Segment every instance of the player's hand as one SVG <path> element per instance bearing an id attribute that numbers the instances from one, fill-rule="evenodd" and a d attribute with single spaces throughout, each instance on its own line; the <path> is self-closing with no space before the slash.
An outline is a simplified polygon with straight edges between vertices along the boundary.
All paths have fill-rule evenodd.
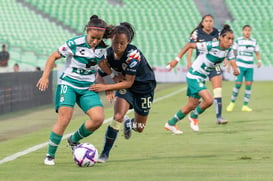
<path id="1" fill-rule="evenodd" d="M 42 76 L 38 82 L 37 81 L 36 87 L 41 91 L 45 91 L 48 87 L 49 82 L 48 78 L 43 78 Z"/>
<path id="2" fill-rule="evenodd" d="M 187 66 L 187 70 L 189 70 L 192 65 L 193 64 L 188 62 Z"/>
<path id="3" fill-rule="evenodd" d="M 90 86 L 89 89 L 90 90 L 96 92 L 102 92 L 107 90 L 107 84 L 94 84 Z"/>
<path id="4" fill-rule="evenodd" d="M 113 103 L 115 98 L 114 91 L 105 91 L 105 93 L 107 100 L 111 103 Z"/>
<path id="5" fill-rule="evenodd" d="M 258 68 L 262 67 L 261 66 L 261 62 L 258 62 L 257 65 Z"/>
<path id="6" fill-rule="evenodd" d="M 171 71 L 178 63 L 178 61 L 177 60 L 173 60 L 170 62 L 169 63 L 167 66 L 168 71 Z"/>
<path id="7" fill-rule="evenodd" d="M 233 74 L 233 75 L 238 76 L 240 73 L 238 69 L 234 69 Z"/>

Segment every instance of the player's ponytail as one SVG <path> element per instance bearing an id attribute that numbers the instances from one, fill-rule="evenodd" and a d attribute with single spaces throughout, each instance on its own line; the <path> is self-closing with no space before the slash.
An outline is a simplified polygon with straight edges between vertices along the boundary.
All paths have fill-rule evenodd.
<path id="1" fill-rule="evenodd" d="M 128 42 L 131 42 L 133 39 L 135 35 L 135 33 L 133 27 L 130 23 L 126 22 L 122 22 L 122 23 L 119 24 L 121 25 L 116 26 L 113 31 L 112 34 L 112 35 L 119 34 L 125 34 L 127 36 Z"/>
<path id="2" fill-rule="evenodd" d="M 223 27 L 223 28 L 220 33 L 220 36 L 224 37 L 224 35 L 225 37 L 228 32 L 233 33 L 233 31 L 228 24 L 225 24 Z"/>

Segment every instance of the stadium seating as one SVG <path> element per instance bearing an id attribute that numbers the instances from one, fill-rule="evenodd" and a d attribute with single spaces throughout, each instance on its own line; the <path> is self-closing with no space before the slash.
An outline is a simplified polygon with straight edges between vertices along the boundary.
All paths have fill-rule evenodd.
<path id="1" fill-rule="evenodd" d="M 234 19 L 234 22 L 226 22 L 231 24 L 232 27 L 235 32 L 236 37 L 242 36 L 242 27 L 247 24 L 252 25 L 252 37 L 255 38 L 260 46 L 262 59 L 264 65 L 273 65 L 272 43 L 273 37 L 273 22 L 272 18 L 273 6 L 273 1 L 269 0 L 252 0 L 244 1 L 230 0 L 226 0 L 227 5 Z"/>
<path id="2" fill-rule="evenodd" d="M 0 6 L 5 7 L 0 13 L 0 22 L 3 29 L 1 32 L 1 41 L 5 41 L 9 43 L 10 47 L 19 47 L 20 49 L 17 58 L 29 63 L 40 65 L 44 64 L 45 58 L 66 40 L 75 34 L 64 29 L 43 16 L 47 16 L 63 23 L 72 29 L 76 30 L 76 34 L 80 34 L 84 33 L 84 27 L 92 14 L 97 14 L 109 24 L 117 24 L 124 21 L 130 22 L 135 28 L 136 32 L 136 36 L 133 43 L 139 47 L 152 65 L 162 66 L 175 57 L 181 48 L 188 40 L 189 34 L 192 30 L 199 23 L 201 16 L 192 0 L 187 1 L 175 0 L 168 1 L 162 0 L 143 0 L 139 1 L 133 0 L 123 0 L 123 6 L 110 5 L 107 1 L 85 0 L 70 1 L 66 0 L 20 0 L 26 3 L 19 3 L 19 0 L 11 0 L 9 1 L 0 1 Z M 272 40 L 272 19 L 270 19 L 272 11 L 272 0 L 250 0 L 246 1 L 226 0 L 229 9 L 234 18 L 234 22 L 229 22 L 235 31 L 236 37 L 241 35 L 241 29 L 244 24 L 249 24 L 253 26 L 253 37 L 257 39 L 260 45 L 263 59 L 267 65 L 272 64 L 270 49 L 270 40 Z M 43 15 L 39 15 L 32 10 L 34 8 Z M 27 54 L 28 61 L 23 57 Z M 31 9 L 27 7 L 26 5 L 31 5 Z M 186 62 L 184 57 L 183 65 Z M 32 59 L 30 55 L 32 51 Z"/>

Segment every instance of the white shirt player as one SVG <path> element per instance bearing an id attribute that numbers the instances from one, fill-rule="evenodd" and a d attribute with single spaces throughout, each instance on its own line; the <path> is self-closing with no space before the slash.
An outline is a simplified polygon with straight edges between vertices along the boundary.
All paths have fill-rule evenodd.
<path id="1" fill-rule="evenodd" d="M 256 40 L 251 38 L 249 39 L 245 39 L 244 37 L 240 37 L 236 39 L 232 48 L 236 51 L 236 62 L 237 66 L 243 67 L 246 68 L 253 68 L 254 66 L 254 54 L 255 52 L 259 52 L 260 49 L 258 44 Z"/>
<path id="2" fill-rule="evenodd" d="M 198 79 L 205 80 L 209 74 L 215 67 L 218 64 L 224 61 L 225 57 L 227 60 L 231 60 L 235 58 L 233 52 L 231 48 L 225 50 L 221 49 L 219 45 L 219 41 L 209 41 L 207 42 L 200 42 L 196 43 L 197 49 L 203 53 L 199 55 L 192 65 L 190 69 L 187 74 L 187 77 L 191 79 Z"/>
<path id="3" fill-rule="evenodd" d="M 63 45 L 58 49 L 59 53 L 64 57 L 66 57 L 66 64 L 63 73 L 60 77 L 59 84 L 64 84 L 79 89 L 88 89 L 89 86 L 95 82 L 95 75 L 97 71 L 97 64 L 105 58 L 105 48 L 96 47 L 95 51 L 89 46 L 86 40 L 86 35 L 81 35 L 83 36 L 76 37 L 69 40 Z"/>

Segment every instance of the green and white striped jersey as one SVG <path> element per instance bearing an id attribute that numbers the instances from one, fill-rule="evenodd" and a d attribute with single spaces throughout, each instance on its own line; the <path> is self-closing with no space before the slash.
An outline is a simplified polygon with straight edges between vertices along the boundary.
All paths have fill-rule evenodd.
<path id="1" fill-rule="evenodd" d="M 246 68 L 253 68 L 254 66 L 254 54 L 255 52 L 259 52 L 259 45 L 258 45 L 256 40 L 251 38 L 249 39 L 245 39 L 244 37 L 240 37 L 236 39 L 234 43 L 233 48 L 236 52 L 236 60 L 237 66 L 243 67 Z"/>
<path id="2" fill-rule="evenodd" d="M 187 77 L 191 79 L 198 79 L 205 80 L 210 72 L 214 69 L 216 65 L 224 61 L 225 57 L 227 60 L 231 60 L 235 58 L 233 52 L 231 48 L 225 50 L 221 49 L 219 45 L 219 41 L 209 41 L 207 42 L 200 42 L 196 43 L 197 48 L 201 53 L 193 63 L 187 74 Z"/>
<path id="3" fill-rule="evenodd" d="M 73 87 L 79 89 L 86 89 L 95 82 L 95 75 L 97 71 L 97 67 L 99 62 L 105 58 L 105 54 L 106 48 L 97 47 L 93 50 L 88 44 L 86 38 L 86 34 L 81 36 L 70 39 L 63 44 L 58 50 L 61 55 L 66 58 L 66 64 L 63 72 L 60 78 L 59 84 L 65 84 Z"/>

